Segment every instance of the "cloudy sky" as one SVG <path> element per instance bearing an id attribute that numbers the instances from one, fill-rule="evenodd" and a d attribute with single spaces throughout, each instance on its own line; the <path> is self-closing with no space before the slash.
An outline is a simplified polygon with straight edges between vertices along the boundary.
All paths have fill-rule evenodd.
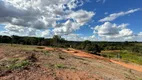
<path id="1" fill-rule="evenodd" d="M 81 41 L 85 40 L 98 41 L 142 41 L 142 4 L 141 6 L 142 1 L 140 0 L 0 0 L 0 35 L 13 35 L 28 36 L 32 36 L 50 38 L 54 35 L 59 35 L 66 39 L 66 40 Z"/>

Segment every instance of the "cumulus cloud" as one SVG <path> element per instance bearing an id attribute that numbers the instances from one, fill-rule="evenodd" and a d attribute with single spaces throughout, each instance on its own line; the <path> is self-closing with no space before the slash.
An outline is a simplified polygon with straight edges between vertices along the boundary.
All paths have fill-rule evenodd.
<path id="1" fill-rule="evenodd" d="M 93 30 L 94 30 L 94 34 L 90 36 L 85 36 L 82 34 L 73 34 L 73 33 L 66 35 L 63 36 L 64 39 L 71 41 L 83 41 L 87 40 L 92 41 L 142 41 L 142 32 L 138 33 L 139 34 L 134 34 L 134 32 L 130 29 L 126 27 L 130 24 L 123 24 L 125 23 L 118 25 L 114 23 L 107 22 L 101 25 L 96 26 Z"/>
<path id="2" fill-rule="evenodd" d="M 140 8 L 136 8 L 138 9 L 132 9 L 128 11 L 124 12 L 114 13 L 109 15 L 109 16 L 99 20 L 99 22 L 101 22 L 112 21 L 118 18 L 119 17 L 123 16 L 136 12 L 140 10 Z"/>
<path id="3" fill-rule="evenodd" d="M 88 12 L 83 10 L 81 10 L 74 12 L 74 11 L 69 14 L 70 15 L 67 15 L 68 20 L 64 23 L 58 25 L 57 23 L 56 28 L 53 29 L 53 32 L 56 34 L 61 34 L 59 35 L 64 34 L 68 34 L 76 30 L 80 29 L 80 26 L 82 26 L 88 22 L 88 21 L 96 14 L 92 12 Z"/>
<path id="4" fill-rule="evenodd" d="M 120 41 L 124 40 L 122 41 L 132 39 L 133 33 L 133 31 L 132 30 L 127 28 L 127 26 L 130 24 L 122 24 L 118 25 L 114 23 L 114 24 L 109 22 L 105 22 L 104 24 L 96 26 L 94 29 L 94 34 L 97 34 L 100 38 L 101 36 L 101 39 L 107 40 L 111 40 L 111 41 L 115 40 L 116 42 L 116 40 Z"/>
<path id="5" fill-rule="evenodd" d="M 95 14 L 94 12 L 89 12 L 82 10 L 78 10 L 80 11 L 73 12 L 67 16 L 69 17 L 67 18 L 70 18 L 74 20 L 76 21 L 74 22 L 80 23 L 78 24 L 83 25 L 91 19 Z"/>
<path id="6" fill-rule="evenodd" d="M 83 37 L 84 40 L 94 41 L 98 41 L 98 38 L 94 35 L 91 36 Z"/>
<path id="7" fill-rule="evenodd" d="M 137 35 L 142 36 L 142 32 L 141 32 Z"/>
<path id="8" fill-rule="evenodd" d="M 53 31 L 55 34 L 56 35 L 62 35 L 69 34 L 74 31 L 78 29 L 79 29 L 80 25 L 78 23 L 74 22 L 73 22 L 70 20 L 66 21 L 65 23 L 63 23 L 57 27 L 53 29 Z"/>
<path id="9" fill-rule="evenodd" d="M 1 10 L 0 17 L 0 24 L 6 25 L 5 28 L 9 31 L 21 34 L 25 29 L 29 29 L 26 31 L 29 31 L 29 35 L 36 35 L 37 30 L 43 31 L 47 30 L 46 31 L 47 34 L 49 28 L 53 28 L 53 32 L 56 34 L 60 34 L 62 33 L 67 34 L 79 29 L 82 26 L 88 22 L 95 14 L 94 12 L 90 12 L 85 10 L 77 10 L 75 11 L 73 10 L 79 6 L 81 6 L 85 3 L 84 2 L 83 0 L 0 0 L 0 12 Z M 40 36 L 47 35 L 44 31 L 43 34 Z M 33 31 L 34 29 L 35 31 Z"/>
<path id="10" fill-rule="evenodd" d="M 41 32 L 40 31 L 40 30 L 32 28 L 24 27 L 10 24 L 8 24 L 4 27 L 5 29 L 5 31 L 1 31 L 0 33 L 3 35 L 10 35 L 8 36 L 13 35 L 27 36 L 35 36 L 40 37 Z"/>
<path id="11" fill-rule="evenodd" d="M 131 40 L 136 41 L 140 41 L 141 43 L 142 39 L 142 32 L 139 32 L 139 33 L 132 36 L 133 39 Z"/>
<path id="12" fill-rule="evenodd" d="M 73 34 L 70 34 L 62 36 L 65 40 L 72 41 L 84 41 L 84 39 L 79 35 L 81 34 L 77 34 L 71 33 Z"/>
<path id="13" fill-rule="evenodd" d="M 83 41 L 87 40 L 92 41 L 98 41 L 98 40 L 95 35 L 87 36 L 82 35 L 84 34 L 76 34 L 72 33 L 67 35 L 62 36 L 65 40 L 72 41 Z"/>
<path id="14" fill-rule="evenodd" d="M 41 31 L 41 36 L 44 37 L 49 38 L 53 36 L 50 30 L 46 30 L 42 32 Z"/>

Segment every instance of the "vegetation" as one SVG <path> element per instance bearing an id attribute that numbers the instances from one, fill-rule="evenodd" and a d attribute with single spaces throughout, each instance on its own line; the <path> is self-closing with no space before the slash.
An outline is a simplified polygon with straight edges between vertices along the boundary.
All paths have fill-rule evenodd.
<path id="1" fill-rule="evenodd" d="M 14 36 L 0 36 L 0 43 L 11 43 L 11 45 L 16 44 L 31 45 L 47 46 L 58 47 L 66 48 L 70 47 L 83 50 L 88 51 L 93 51 L 95 53 L 99 52 L 100 54 L 101 50 L 101 48 L 97 45 L 99 44 L 97 44 L 93 42 L 93 43 L 90 41 L 79 42 L 75 41 L 77 42 L 73 41 L 67 41 L 59 36 L 57 35 L 56 35 L 52 38 L 48 39 L 44 38 L 30 37 L 24 37 L 18 36 L 12 35 Z M 44 47 L 39 47 L 37 48 L 41 49 Z"/>
<path id="2" fill-rule="evenodd" d="M 64 66 L 66 65 L 61 64 L 54 65 L 56 69 L 57 68 L 63 69 L 68 67 Z"/>
<path id="3" fill-rule="evenodd" d="M 139 55 L 139 53 L 133 52 L 131 52 L 127 50 L 122 50 L 118 51 L 114 51 L 110 52 L 105 51 L 107 52 L 103 51 L 102 55 L 105 57 L 118 59 L 122 59 L 123 61 L 127 63 L 129 62 L 138 63 L 136 64 L 141 64 L 142 66 L 142 56 Z M 118 55 L 119 55 L 119 56 L 118 57 Z"/>
<path id="4" fill-rule="evenodd" d="M 80 76 L 78 77 L 85 80 L 92 77 L 95 73 L 95 77 L 100 75 L 101 79 L 108 79 L 111 77 L 114 79 L 115 76 L 117 80 L 118 79 L 127 80 L 127 78 L 134 80 L 138 80 L 142 78 L 141 75 L 141 73 L 134 69 L 125 68 L 122 66 L 113 63 L 108 62 L 108 60 L 106 59 L 101 60 L 98 58 L 90 58 L 82 57 L 74 55 L 68 54 L 65 52 L 58 48 L 52 48 L 54 49 L 50 51 L 50 47 L 39 46 L 25 45 L 13 44 L 12 46 L 9 44 L 0 44 L 0 51 L 3 51 L 1 52 L 0 61 L 0 78 L 5 78 L 9 80 L 10 80 L 14 77 L 15 77 L 20 80 L 21 79 L 30 79 L 34 80 L 37 79 L 41 79 L 41 76 L 46 76 L 48 75 L 51 76 L 46 78 L 50 80 L 52 77 L 58 79 L 63 76 L 68 78 L 69 79 L 77 79 L 73 77 L 75 76 Z M 122 53 L 119 55 L 123 56 L 122 58 L 124 61 L 131 60 L 132 55 L 140 55 L 128 50 L 104 50 L 100 52 L 105 54 L 106 51 L 109 54 L 116 56 L 117 54 L 118 53 Z M 68 48 L 67 47 L 68 51 L 72 51 L 74 54 L 74 50 L 75 51 L 79 52 L 75 54 L 79 54 L 82 52 L 81 51 Z M 97 42 L 91 42 L 90 46 L 91 45 L 96 44 L 101 48 L 100 46 L 101 42 L 95 43 Z M 140 43 L 135 43 L 136 46 L 141 46 Z M 136 60 L 136 58 L 133 58 L 133 60 Z M 127 47 L 125 48 L 131 48 L 129 47 L 125 46 Z M 66 50 L 67 49 L 62 49 L 62 50 Z M 95 78 L 91 79 L 94 80 L 95 80 Z M 139 56 L 135 56 L 133 57 L 137 57 Z M 83 44 L 82 42 L 79 43 Z M 117 75 L 118 77 L 118 78 L 116 77 Z M 49 52 L 48 50 L 49 47 Z M 128 57 L 131 56 L 130 58 Z M 138 65 L 133 65 L 136 66 Z M 69 76 L 72 75 L 71 77 Z M 97 72 L 97 76 L 96 74 Z"/>
<path id="5" fill-rule="evenodd" d="M 26 60 L 24 61 L 18 62 L 10 65 L 9 67 L 8 65 L 8 70 L 20 69 L 24 68 L 24 67 L 29 65 L 30 63 L 30 62 Z"/>
<path id="6" fill-rule="evenodd" d="M 94 54 L 101 55 L 105 57 L 114 58 L 122 58 L 124 60 L 137 63 L 140 64 L 142 64 L 141 61 L 142 63 L 142 43 L 138 42 L 127 42 L 129 41 L 121 42 L 95 42 L 91 41 L 93 42 L 87 40 L 85 41 L 67 41 L 59 36 L 57 35 L 56 35 L 52 38 L 50 38 L 46 39 L 48 38 L 36 37 L 29 37 L 23 36 L 25 37 L 20 36 L 16 36 L 14 35 L 12 36 L 0 36 L 0 43 L 10 43 L 13 47 L 13 44 L 31 45 L 46 46 L 58 47 L 65 48 L 73 48 L 78 49 Z M 113 51 L 117 50 L 120 52 L 108 52 L 104 54 L 104 53 L 100 51 L 107 51 L 109 50 Z M 38 49 L 42 49 L 45 47 L 38 47 Z M 49 53 L 47 52 L 43 53 L 46 55 Z M 59 58 L 63 59 L 60 55 Z M 103 54 L 100 54 L 101 53 Z"/>
<path id="7" fill-rule="evenodd" d="M 22 70 L 23 69 L 29 65 L 30 65 L 30 62 L 27 60 L 18 61 L 20 60 L 18 59 L 11 59 L 10 61 L 6 61 L 2 63 L 1 62 L 0 69 L 0 70 L 9 71 L 18 69 Z M 3 66 L 2 67 L 2 65 L 3 65 Z"/>

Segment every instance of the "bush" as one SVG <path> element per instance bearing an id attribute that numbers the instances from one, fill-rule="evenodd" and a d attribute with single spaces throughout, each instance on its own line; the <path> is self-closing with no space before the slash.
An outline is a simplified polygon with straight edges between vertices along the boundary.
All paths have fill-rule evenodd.
<path id="1" fill-rule="evenodd" d="M 140 52 L 140 48 L 135 46 L 135 47 L 132 48 L 132 52 L 140 53 L 138 52 Z"/>

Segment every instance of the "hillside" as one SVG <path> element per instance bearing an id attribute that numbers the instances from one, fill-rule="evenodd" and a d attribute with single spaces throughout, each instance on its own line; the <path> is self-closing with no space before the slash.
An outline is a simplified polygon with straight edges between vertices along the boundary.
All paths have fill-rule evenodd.
<path id="1" fill-rule="evenodd" d="M 0 44 L 0 80 L 141 80 L 142 78 L 142 72 L 140 69 L 136 70 L 123 65 L 112 62 L 112 60 L 94 55 L 78 50 L 73 49 L 57 48 L 41 47 L 37 46 L 17 45 Z M 132 64 L 138 67 L 142 67 L 135 64 Z M 129 65 L 131 64 L 126 64 Z"/>

